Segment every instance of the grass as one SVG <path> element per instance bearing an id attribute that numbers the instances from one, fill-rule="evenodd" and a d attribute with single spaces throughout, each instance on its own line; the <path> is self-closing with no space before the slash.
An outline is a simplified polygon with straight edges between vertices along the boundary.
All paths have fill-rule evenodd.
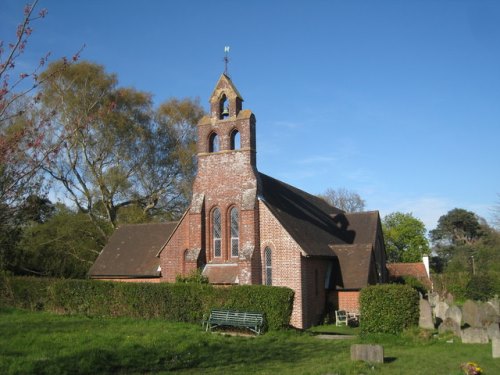
<path id="1" fill-rule="evenodd" d="M 160 320 L 142 320 L 118 318 L 91 318 L 80 316 L 61 316 L 43 312 L 36 313 L 10 309 L 0 309 L 0 374 L 161 374 L 175 371 L 181 374 L 345 374 L 445 374 L 460 375 L 459 363 L 474 361 L 479 363 L 487 375 L 500 374 L 500 361 L 491 358 L 491 345 L 466 345 L 420 336 L 418 332 L 411 332 L 401 337 L 387 336 L 374 336 L 363 339 L 339 340 L 320 340 L 309 332 L 271 332 L 259 337 L 237 337 L 206 333 L 197 325 L 165 322 Z M 378 343 L 384 346 L 386 363 L 378 365 L 350 361 L 350 344 L 359 342 Z"/>

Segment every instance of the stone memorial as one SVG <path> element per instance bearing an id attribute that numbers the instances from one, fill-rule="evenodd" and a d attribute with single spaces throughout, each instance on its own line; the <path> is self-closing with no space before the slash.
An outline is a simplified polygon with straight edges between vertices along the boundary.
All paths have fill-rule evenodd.
<path id="1" fill-rule="evenodd" d="M 492 341 L 493 339 L 494 338 L 500 338 L 500 328 L 498 323 L 492 323 L 487 326 L 487 330 L 488 336 Z"/>
<path id="2" fill-rule="evenodd" d="M 492 354 L 493 358 L 500 358 L 500 338 L 494 338 L 492 341 Z"/>
<path id="3" fill-rule="evenodd" d="M 424 299 L 420 299 L 419 308 L 420 313 L 419 320 L 419 327 L 425 329 L 430 329 L 430 330 L 434 329 L 434 324 L 432 316 L 432 311 L 430 303 L 426 300 Z"/>
<path id="4" fill-rule="evenodd" d="M 482 328 L 477 328 L 469 327 L 471 328 L 464 329 L 461 333 L 462 343 L 467 344 L 488 344 L 489 342 L 488 335 L 486 329 Z"/>
<path id="5" fill-rule="evenodd" d="M 356 361 L 358 360 L 371 363 L 384 363 L 384 354 L 383 347 L 380 345 L 356 344 L 351 345 L 351 360 Z"/>
<path id="6" fill-rule="evenodd" d="M 446 312 L 449 307 L 449 305 L 445 302 L 438 302 L 434 310 L 435 317 L 438 318 L 443 321 L 445 320 L 445 316 Z"/>
<path id="7" fill-rule="evenodd" d="M 472 327 L 482 327 L 481 319 L 481 315 L 479 307 L 477 303 L 471 300 L 467 300 L 462 307 L 462 322 Z"/>
<path id="8" fill-rule="evenodd" d="M 455 335 L 453 336 L 461 337 L 461 329 L 460 325 L 450 318 L 447 318 L 439 325 L 438 330 L 439 334 L 442 334 L 447 332 L 451 332 Z"/>
<path id="9" fill-rule="evenodd" d="M 461 326 L 462 320 L 462 313 L 461 309 L 457 306 L 455 305 L 451 305 L 446 311 L 445 316 L 445 320 L 449 318 L 453 320 L 455 322 L 460 326 Z"/>

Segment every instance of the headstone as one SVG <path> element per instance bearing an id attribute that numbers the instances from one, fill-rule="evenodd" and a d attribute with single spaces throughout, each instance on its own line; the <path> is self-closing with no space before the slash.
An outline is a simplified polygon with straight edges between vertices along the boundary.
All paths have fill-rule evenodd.
<path id="1" fill-rule="evenodd" d="M 485 344 L 489 343 L 488 335 L 486 329 L 482 328 L 475 328 L 472 327 L 462 330 L 461 336 L 462 340 L 462 343 L 467 344 L 467 343 L 474 344 Z"/>
<path id="2" fill-rule="evenodd" d="M 449 305 L 453 305 L 454 303 L 454 296 L 449 292 L 447 292 L 444 298 L 444 301 Z"/>
<path id="3" fill-rule="evenodd" d="M 355 361 L 359 360 L 372 363 L 384 363 L 384 355 L 383 346 L 379 345 L 355 344 L 351 346 L 351 360 Z"/>
<path id="4" fill-rule="evenodd" d="M 492 357 L 495 358 L 500 358 L 500 338 L 494 338 L 492 341 Z"/>
<path id="5" fill-rule="evenodd" d="M 439 301 L 439 294 L 435 292 L 430 292 L 428 295 L 428 300 L 431 306 L 431 307 L 435 307 Z"/>
<path id="6" fill-rule="evenodd" d="M 444 321 L 446 312 L 449 307 L 449 305 L 445 302 L 438 302 L 434 310 L 434 313 L 435 317 L 440 319 Z"/>
<path id="7" fill-rule="evenodd" d="M 430 329 L 430 330 L 434 329 L 434 325 L 432 315 L 432 311 L 430 303 L 426 300 L 424 299 L 420 299 L 419 310 L 420 310 L 419 323 L 419 327 L 425 329 Z"/>
<path id="8" fill-rule="evenodd" d="M 467 300 L 462 307 L 462 322 L 469 325 L 471 327 L 482 327 L 481 318 L 478 304 L 471 300 Z"/>
<path id="9" fill-rule="evenodd" d="M 494 339 L 492 338 L 499 338 L 500 340 L 500 331 L 499 324 L 497 323 L 490 323 L 492 324 L 488 325 L 487 330 L 488 337 L 492 340 Z"/>
<path id="10" fill-rule="evenodd" d="M 496 296 L 487 302 L 487 303 L 491 305 L 495 310 L 498 313 L 496 314 L 500 314 L 500 300 L 498 296 L 499 295 L 494 295 Z"/>
<path id="11" fill-rule="evenodd" d="M 488 326 L 492 323 L 498 323 L 500 320 L 500 316 L 492 305 L 488 303 L 483 303 L 479 305 L 480 321 L 483 327 L 487 327 Z"/>
<path id="12" fill-rule="evenodd" d="M 442 321 L 438 328 L 438 333 L 441 334 L 448 332 L 452 332 L 455 336 L 460 337 L 461 335 L 460 325 L 450 318 L 446 318 L 443 322 Z"/>
<path id="13" fill-rule="evenodd" d="M 446 311 L 445 316 L 445 320 L 449 318 L 456 322 L 459 326 L 461 326 L 462 318 L 462 313 L 461 309 L 457 306 L 455 305 L 451 305 Z"/>

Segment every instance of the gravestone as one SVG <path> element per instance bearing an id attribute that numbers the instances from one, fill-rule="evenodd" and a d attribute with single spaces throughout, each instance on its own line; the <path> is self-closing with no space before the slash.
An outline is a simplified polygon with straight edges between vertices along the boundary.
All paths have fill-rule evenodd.
<path id="1" fill-rule="evenodd" d="M 435 307 L 439 301 L 440 299 L 439 294 L 438 294 L 435 292 L 430 292 L 428 295 L 428 300 L 431 306 L 431 307 Z"/>
<path id="2" fill-rule="evenodd" d="M 487 303 L 483 303 L 479 305 L 479 307 L 480 321 L 482 325 L 482 326 L 486 327 L 490 325 L 492 323 L 498 323 L 500 317 L 493 306 L 491 304 Z"/>
<path id="3" fill-rule="evenodd" d="M 462 343 L 467 344 L 467 343 L 474 344 L 485 344 L 489 343 L 488 335 L 486 329 L 482 328 L 477 328 L 469 327 L 471 328 L 464 329 L 461 333 Z"/>
<path id="4" fill-rule="evenodd" d="M 351 346 L 351 360 L 355 361 L 360 360 L 365 362 L 376 363 L 384 363 L 384 355 L 383 346 L 379 345 L 355 344 Z"/>
<path id="5" fill-rule="evenodd" d="M 443 321 L 445 320 L 445 316 L 446 312 L 449 307 L 449 305 L 445 302 L 438 302 L 434 310 L 435 317 L 438 318 Z"/>
<path id="6" fill-rule="evenodd" d="M 500 314 L 500 300 L 498 296 L 499 295 L 494 295 L 496 296 L 487 302 L 487 303 L 491 305 L 495 310 L 498 313 L 496 314 Z"/>
<path id="7" fill-rule="evenodd" d="M 478 304 L 471 300 L 467 300 L 462 307 L 462 320 L 464 324 L 467 324 L 471 327 L 482 327 L 481 319 L 481 315 Z"/>
<path id="8" fill-rule="evenodd" d="M 497 323 L 490 323 L 492 324 L 488 325 L 487 330 L 488 337 L 492 340 L 494 339 L 492 338 L 499 338 L 500 340 L 500 331 L 499 324 Z"/>
<path id="9" fill-rule="evenodd" d="M 500 338 L 494 338 L 492 341 L 492 357 L 495 358 L 500 358 Z"/>
<path id="10" fill-rule="evenodd" d="M 419 308 L 420 313 L 419 318 L 419 327 L 425 329 L 434 329 L 434 325 L 432 315 L 432 311 L 430 303 L 426 300 L 424 299 L 420 299 Z"/>
<path id="11" fill-rule="evenodd" d="M 445 320 L 449 318 L 451 319 L 459 325 L 457 326 L 461 326 L 462 318 L 462 313 L 461 309 L 457 306 L 455 305 L 451 305 L 446 311 L 445 316 Z"/>
<path id="12" fill-rule="evenodd" d="M 449 292 L 448 291 L 445 295 L 444 300 L 448 305 L 453 305 L 454 303 L 454 296 Z"/>
<path id="13" fill-rule="evenodd" d="M 460 325 L 450 318 L 446 318 L 443 322 L 442 321 L 438 328 L 438 333 L 441 334 L 448 332 L 453 332 L 454 336 L 461 337 L 461 334 Z"/>

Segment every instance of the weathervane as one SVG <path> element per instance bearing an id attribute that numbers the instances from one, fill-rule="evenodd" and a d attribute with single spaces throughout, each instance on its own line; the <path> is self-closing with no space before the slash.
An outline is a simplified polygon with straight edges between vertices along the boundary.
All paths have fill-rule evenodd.
<path id="1" fill-rule="evenodd" d="M 224 49 L 225 54 L 224 59 L 225 67 L 224 74 L 227 75 L 228 75 L 228 67 L 229 59 L 228 55 L 230 48 L 229 46 L 225 46 Z"/>

